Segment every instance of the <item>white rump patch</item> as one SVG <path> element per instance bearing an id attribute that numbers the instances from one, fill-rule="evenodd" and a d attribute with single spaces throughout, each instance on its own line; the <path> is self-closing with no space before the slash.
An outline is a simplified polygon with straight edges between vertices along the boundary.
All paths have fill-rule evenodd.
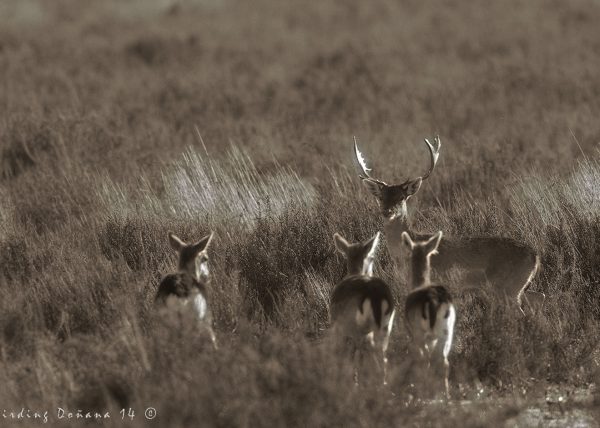
<path id="1" fill-rule="evenodd" d="M 382 300 L 381 303 L 381 313 L 384 314 L 385 314 L 389 306 L 388 302 L 386 300 Z"/>
<path id="2" fill-rule="evenodd" d="M 443 354 L 446 359 L 449 354 L 452 345 L 454 329 L 455 322 L 456 316 L 454 305 L 450 304 L 447 308 L 449 313 L 447 318 L 443 318 L 443 323 L 445 339 L 444 343 Z"/>
<path id="3" fill-rule="evenodd" d="M 393 324 L 395 316 L 395 310 L 393 310 L 389 315 L 385 316 L 384 321 L 385 321 L 383 325 L 386 326 L 386 330 L 383 342 L 383 352 L 385 353 L 387 349 L 389 344 L 389 340 L 393 326 Z"/>
<path id="4" fill-rule="evenodd" d="M 170 310 L 179 311 L 187 311 L 190 309 L 192 309 L 199 320 L 203 320 L 207 314 L 208 305 L 206 300 L 202 294 L 198 293 L 192 297 L 187 298 L 183 298 L 173 295 L 169 296 L 166 300 L 166 305 Z"/>
<path id="5" fill-rule="evenodd" d="M 393 310 L 387 317 L 386 315 L 387 321 L 387 335 L 389 336 L 391 333 L 395 316 L 395 310 Z"/>
<path id="6" fill-rule="evenodd" d="M 373 315 L 371 302 L 369 298 L 364 300 L 362 307 L 362 314 L 361 310 L 357 310 L 356 315 L 356 321 L 359 326 L 364 326 L 368 323 L 374 318 Z"/>
<path id="7" fill-rule="evenodd" d="M 373 347 L 375 346 L 375 333 L 372 331 L 366 335 L 366 338 L 369 344 Z"/>
<path id="8" fill-rule="evenodd" d="M 179 310 L 184 307 L 187 303 L 187 299 L 184 299 L 175 295 L 169 295 L 166 300 L 166 307 L 172 310 Z"/>
<path id="9" fill-rule="evenodd" d="M 208 305 L 206 300 L 202 294 L 197 294 L 193 299 L 193 305 L 196 312 L 200 320 L 204 319 L 207 313 L 207 309 Z"/>

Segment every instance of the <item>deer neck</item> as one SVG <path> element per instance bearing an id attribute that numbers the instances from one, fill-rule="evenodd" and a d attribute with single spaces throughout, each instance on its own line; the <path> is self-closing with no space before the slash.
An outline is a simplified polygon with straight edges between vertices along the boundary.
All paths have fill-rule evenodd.
<path id="1" fill-rule="evenodd" d="M 411 257 L 411 272 L 410 283 L 412 288 L 417 288 L 430 285 L 430 263 L 429 256 L 425 257 Z"/>
<path id="2" fill-rule="evenodd" d="M 396 218 L 392 219 L 384 219 L 384 229 L 386 236 L 389 242 L 390 237 L 396 237 L 400 239 L 403 232 L 410 232 L 410 227 L 407 218 Z"/>
<path id="3" fill-rule="evenodd" d="M 349 262 L 347 266 L 347 276 L 358 275 L 369 276 L 369 277 L 373 276 L 373 266 L 374 264 L 372 259 L 368 259 L 361 262 L 363 263 L 358 266 L 354 264 Z"/>
<path id="4" fill-rule="evenodd" d="M 361 275 L 363 273 L 362 271 L 362 267 L 360 267 L 348 266 L 346 277 L 347 276 Z"/>
<path id="5" fill-rule="evenodd" d="M 393 259 L 397 262 L 403 259 L 402 251 L 403 247 L 402 238 L 402 233 L 406 232 L 410 233 L 410 226 L 408 220 L 408 216 L 405 204 L 399 214 L 393 217 L 384 217 L 384 231 L 389 252 Z"/>
<path id="6" fill-rule="evenodd" d="M 185 262 L 180 260 L 178 268 L 179 273 L 192 279 L 198 281 L 200 277 L 200 273 L 195 261 L 189 262 Z"/>
<path id="7" fill-rule="evenodd" d="M 199 277 L 195 269 L 192 270 L 188 269 L 180 269 L 179 272 L 179 274 L 192 279 L 196 281 L 199 281 Z"/>

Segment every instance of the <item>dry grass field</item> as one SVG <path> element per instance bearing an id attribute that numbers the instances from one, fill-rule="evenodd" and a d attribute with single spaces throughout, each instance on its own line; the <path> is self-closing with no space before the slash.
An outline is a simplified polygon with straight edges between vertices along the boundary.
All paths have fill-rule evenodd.
<path id="1" fill-rule="evenodd" d="M 49 411 L 47 426 L 85 425 L 85 420 L 59 418 L 56 410 L 110 413 L 106 426 L 308 427 L 319 426 L 598 426 L 600 422 L 600 213 L 600 3 L 595 0 L 418 1 L 414 0 L 339 1 L 133 0 L 80 1 L 2 0 L 0 4 L 0 412 L 1 426 L 41 426 L 33 412 Z M 397 181 L 425 173 L 429 161 L 421 138 L 439 134 L 443 143 L 439 165 L 409 205 L 417 230 L 447 234 L 513 237 L 540 252 L 542 267 L 532 286 L 548 296 L 544 309 L 520 314 L 515 303 L 502 301 L 489 292 L 462 293 L 459 280 L 449 284 L 458 307 L 455 343 L 450 356 L 452 401 L 423 400 L 405 363 L 409 344 L 402 316 L 397 316 L 390 347 L 390 383 L 385 387 L 368 381 L 355 388 L 350 359 L 333 349 L 327 336 L 329 292 L 345 274 L 345 262 L 333 247 L 334 231 L 352 240 L 365 240 L 383 227 L 375 200 L 361 184 L 352 162 L 352 136 L 356 136 L 380 176 Z M 177 266 L 167 239 L 169 230 L 190 241 L 213 231 L 210 295 L 219 347 L 218 351 L 191 326 L 158 318 L 153 303 L 159 280 Z M 383 244 L 374 271 L 392 284 L 401 308 L 408 289 L 403 271 L 395 268 Z M 152 421 L 143 414 L 147 408 L 157 409 Z"/>

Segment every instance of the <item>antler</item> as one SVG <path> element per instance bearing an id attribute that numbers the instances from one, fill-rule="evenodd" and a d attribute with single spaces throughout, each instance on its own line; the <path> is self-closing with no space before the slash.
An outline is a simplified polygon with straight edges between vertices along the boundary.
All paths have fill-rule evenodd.
<path id="1" fill-rule="evenodd" d="M 380 186 L 388 186 L 388 184 L 381 180 L 377 179 L 373 177 L 369 173 L 372 169 L 367 166 L 366 161 L 363 155 L 359 149 L 358 149 L 356 137 L 354 137 L 354 151 L 355 159 L 360 169 L 361 173 L 359 177 L 367 183 L 372 183 L 376 184 Z"/>
<path id="2" fill-rule="evenodd" d="M 429 150 L 431 163 L 430 168 L 426 174 L 421 177 L 422 181 L 423 180 L 427 179 L 433 171 L 436 165 L 437 161 L 439 157 L 439 153 L 441 146 L 441 141 L 439 136 L 435 136 L 433 144 L 426 138 L 424 140 Z"/>
<path id="3" fill-rule="evenodd" d="M 437 163 L 441 146 L 441 141 L 439 136 L 435 136 L 432 144 L 426 137 L 424 140 L 429 150 L 431 164 L 427 173 L 420 178 L 423 180 L 427 179 L 433 171 Z M 369 179 L 378 182 L 383 183 L 382 181 L 374 178 L 370 175 L 371 168 L 368 167 L 364 156 L 358 147 L 356 137 L 354 137 L 354 151 L 355 159 L 362 173 L 358 175 L 362 179 Z"/>
<path id="4" fill-rule="evenodd" d="M 358 148 L 357 144 L 357 140 L 355 136 L 354 137 L 354 152 L 355 158 L 360 169 L 362 173 L 363 174 L 359 174 L 360 179 L 372 178 L 369 173 L 372 169 L 367 166 L 366 161 L 363 155 Z"/>

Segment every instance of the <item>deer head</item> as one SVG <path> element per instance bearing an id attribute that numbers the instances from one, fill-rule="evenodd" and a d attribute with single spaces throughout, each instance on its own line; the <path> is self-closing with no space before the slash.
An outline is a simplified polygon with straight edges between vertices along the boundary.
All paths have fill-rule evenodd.
<path id="1" fill-rule="evenodd" d="M 336 249 L 345 256 L 347 263 L 347 275 L 360 275 L 373 276 L 373 266 L 375 258 L 375 254 L 380 237 L 380 233 L 378 231 L 373 237 L 363 242 L 351 243 L 337 233 L 334 234 L 334 241 Z"/>
<path id="2" fill-rule="evenodd" d="M 373 170 L 368 167 L 365 158 L 359 149 L 355 138 L 354 147 L 354 151 L 355 159 L 360 169 L 359 177 L 372 194 L 377 198 L 382 214 L 386 220 L 391 221 L 399 217 L 406 219 L 407 215 L 406 201 L 412 196 L 418 192 L 423 181 L 429 177 L 434 169 L 438 159 L 441 142 L 439 136 L 436 136 L 432 144 L 428 139 L 424 139 L 430 154 L 430 167 L 426 174 L 413 179 L 409 179 L 402 183 L 398 184 L 389 184 L 381 180 L 375 178 L 369 173 Z"/>
<path id="3" fill-rule="evenodd" d="M 198 280 L 205 282 L 209 280 L 210 273 L 208 265 L 209 259 L 207 251 L 213 236 L 212 231 L 211 233 L 195 243 L 188 244 L 172 233 L 168 234 L 170 246 L 178 253 L 179 257 L 178 266 L 180 271 L 188 273 Z"/>

